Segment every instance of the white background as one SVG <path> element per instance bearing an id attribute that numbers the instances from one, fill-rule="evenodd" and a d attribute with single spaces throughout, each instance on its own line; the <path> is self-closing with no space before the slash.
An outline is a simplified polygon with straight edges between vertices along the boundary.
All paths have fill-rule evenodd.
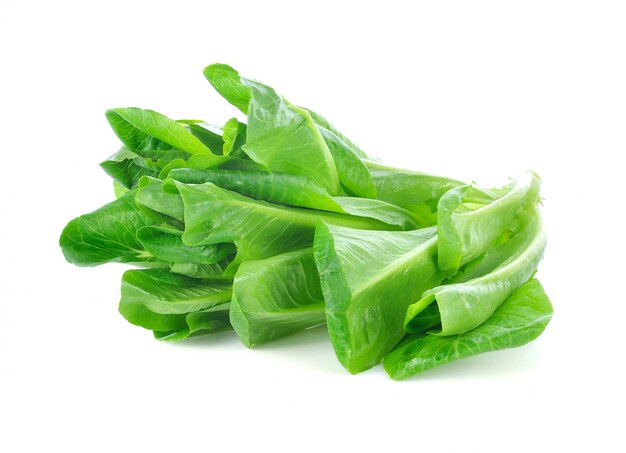
<path id="1" fill-rule="evenodd" d="M 49 451 L 415 451 L 462 452 L 625 451 L 624 305 L 624 156 L 626 141 L 626 16 L 622 2 L 500 2 L 244 2 L 37 2 L 2 0 L 0 11 L 0 258 L 0 449 L 4 452 Z M 391 381 L 380 367 L 352 377 L 336 361 L 323 328 L 252 350 L 245 349 L 232 334 L 198 338 L 174 345 L 155 341 L 149 332 L 130 325 L 116 312 L 122 266 L 80 269 L 65 262 L 56 242 L 65 222 L 113 199 L 111 182 L 97 165 L 119 146 L 103 115 L 106 108 L 128 106 L 156 109 L 173 118 L 198 118 L 220 123 L 236 113 L 206 83 L 201 70 L 211 62 L 224 62 L 277 88 L 287 99 L 321 112 L 364 149 L 389 163 L 489 185 L 501 184 L 529 167 L 541 174 L 550 242 L 538 274 L 553 302 L 556 314 L 542 337 L 526 347 L 466 359 L 402 382 Z"/>

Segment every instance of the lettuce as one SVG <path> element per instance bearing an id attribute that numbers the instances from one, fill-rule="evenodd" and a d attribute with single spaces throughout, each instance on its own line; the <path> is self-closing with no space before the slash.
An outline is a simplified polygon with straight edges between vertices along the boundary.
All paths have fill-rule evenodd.
<path id="1" fill-rule="evenodd" d="M 140 267 L 123 273 L 119 311 L 130 323 L 153 331 L 156 339 L 169 341 L 233 330 L 249 348 L 325 324 L 338 361 L 351 373 L 358 373 L 382 363 L 391 377 L 398 380 L 473 354 L 523 345 L 540 335 L 552 316 L 552 306 L 535 275 L 547 243 L 540 210 L 540 177 L 529 171 L 501 188 L 490 188 L 407 169 L 389 167 L 368 155 L 320 114 L 291 102 L 267 85 L 242 77 L 230 66 L 218 63 L 205 68 L 204 76 L 222 97 L 248 117 L 244 123 L 233 117 L 218 127 L 201 120 L 173 120 L 153 110 L 122 108 L 107 110 L 106 117 L 123 146 L 100 166 L 113 178 L 116 200 L 67 224 L 59 240 L 67 261 L 83 267 L 118 261 Z"/>

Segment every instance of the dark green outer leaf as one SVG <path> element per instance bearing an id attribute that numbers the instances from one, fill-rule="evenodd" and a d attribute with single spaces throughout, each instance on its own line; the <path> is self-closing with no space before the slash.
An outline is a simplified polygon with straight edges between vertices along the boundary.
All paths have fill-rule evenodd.
<path id="1" fill-rule="evenodd" d="M 236 252 L 236 248 L 233 243 L 221 244 L 216 244 L 197 246 L 188 246 L 183 243 L 182 238 L 183 231 L 170 226 L 147 226 L 139 229 L 136 234 L 137 238 L 148 252 L 160 260 L 172 263 L 185 263 L 214 264 L 220 262 L 228 256 Z"/>
<path id="2" fill-rule="evenodd" d="M 402 379 L 455 360 L 486 352 L 521 346 L 537 338 L 543 331 L 550 320 L 553 312 L 551 304 L 538 280 L 533 279 L 519 288 L 513 295 L 498 308 L 488 320 L 475 329 L 463 334 L 446 337 L 423 335 L 407 340 L 385 357 L 384 366 L 389 375 L 395 379 Z"/>
<path id="3" fill-rule="evenodd" d="M 149 134 L 144 130 L 132 124 L 137 122 L 131 118 L 131 122 L 126 117 L 137 116 L 141 114 L 142 110 L 137 108 L 130 109 L 114 109 L 108 110 L 105 114 L 108 121 L 113 131 L 127 148 L 134 151 L 148 149 L 171 149 L 173 146 Z"/>
<path id="4" fill-rule="evenodd" d="M 144 159 L 136 153 L 125 148 L 121 148 L 119 151 L 100 164 L 101 168 L 116 182 L 128 189 L 132 189 L 136 187 L 141 177 L 146 176 L 157 176 L 161 170 L 162 166 L 160 162 L 154 162 L 149 159 Z"/>
<path id="5" fill-rule="evenodd" d="M 162 314 L 184 314 L 201 310 L 230 301 L 232 287 L 231 282 L 196 279 L 175 274 L 166 269 L 126 270 L 122 279 L 122 297 L 120 303 L 120 307 L 128 305 L 140 305 L 155 313 Z"/>
<path id="6" fill-rule="evenodd" d="M 196 279 L 174 274 L 165 269 L 149 269 L 147 270 L 130 270 L 124 273 L 119 308 L 120 313 L 131 323 L 149 329 L 161 332 L 179 332 L 190 331 L 189 314 L 217 307 L 225 304 L 231 299 L 231 282 Z"/>
<path id="7" fill-rule="evenodd" d="M 138 263 L 156 261 L 149 253 L 145 251 L 142 245 L 136 238 L 137 229 L 154 224 L 154 220 L 142 213 L 135 204 L 135 189 L 93 212 L 74 219 L 67 224 L 60 237 L 60 246 L 66 259 L 77 266 L 94 266 L 110 262 Z"/>
<path id="8" fill-rule="evenodd" d="M 183 330 L 187 328 L 186 318 L 186 314 L 164 314 L 156 313 L 150 310 L 142 304 L 120 304 L 119 309 L 120 314 L 129 322 L 134 325 L 148 329 L 158 331 L 165 331 L 170 332 Z"/>
<path id="9" fill-rule="evenodd" d="M 114 131 L 129 150 L 164 149 L 171 147 L 184 151 L 190 154 L 199 154 L 210 153 L 210 150 L 183 125 L 155 111 L 130 107 L 107 110 L 106 115 Z"/>

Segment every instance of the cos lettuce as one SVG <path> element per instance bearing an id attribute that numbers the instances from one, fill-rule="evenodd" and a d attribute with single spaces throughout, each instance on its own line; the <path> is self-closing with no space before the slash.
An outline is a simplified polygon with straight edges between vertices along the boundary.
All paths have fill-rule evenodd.
<path id="1" fill-rule="evenodd" d="M 269 86 L 241 76 L 233 67 L 217 63 L 204 69 L 204 76 L 222 97 L 246 116 L 245 122 L 233 117 L 215 126 L 202 120 L 173 120 L 158 112 L 131 107 L 107 110 L 106 117 L 122 147 L 100 165 L 114 179 L 115 201 L 69 222 L 61 234 L 60 245 L 67 261 L 83 267 L 115 262 L 140 267 L 123 273 L 119 311 L 130 323 L 150 330 L 158 340 L 177 341 L 193 336 L 234 331 L 249 348 L 325 324 L 338 361 L 351 373 L 357 373 L 382 363 L 391 377 L 398 380 L 470 355 L 522 345 L 539 336 L 552 316 L 552 307 L 535 275 L 547 242 L 541 214 L 539 176 L 529 171 L 501 188 L 486 188 L 449 178 L 387 166 L 366 153 L 320 114 L 291 102 Z"/>

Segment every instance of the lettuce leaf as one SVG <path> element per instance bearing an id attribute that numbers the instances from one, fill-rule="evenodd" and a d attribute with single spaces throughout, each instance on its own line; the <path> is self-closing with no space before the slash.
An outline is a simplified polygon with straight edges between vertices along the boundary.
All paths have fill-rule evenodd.
<path id="1" fill-rule="evenodd" d="M 552 316 L 553 310 L 550 302 L 538 280 L 534 279 L 521 286 L 482 324 L 476 328 L 465 333 L 449 336 L 437 336 L 425 334 L 416 334 L 408 338 L 385 357 L 384 368 L 393 379 L 403 379 L 444 364 L 470 356 L 486 352 L 521 346 L 537 338 L 544 330 Z"/>

